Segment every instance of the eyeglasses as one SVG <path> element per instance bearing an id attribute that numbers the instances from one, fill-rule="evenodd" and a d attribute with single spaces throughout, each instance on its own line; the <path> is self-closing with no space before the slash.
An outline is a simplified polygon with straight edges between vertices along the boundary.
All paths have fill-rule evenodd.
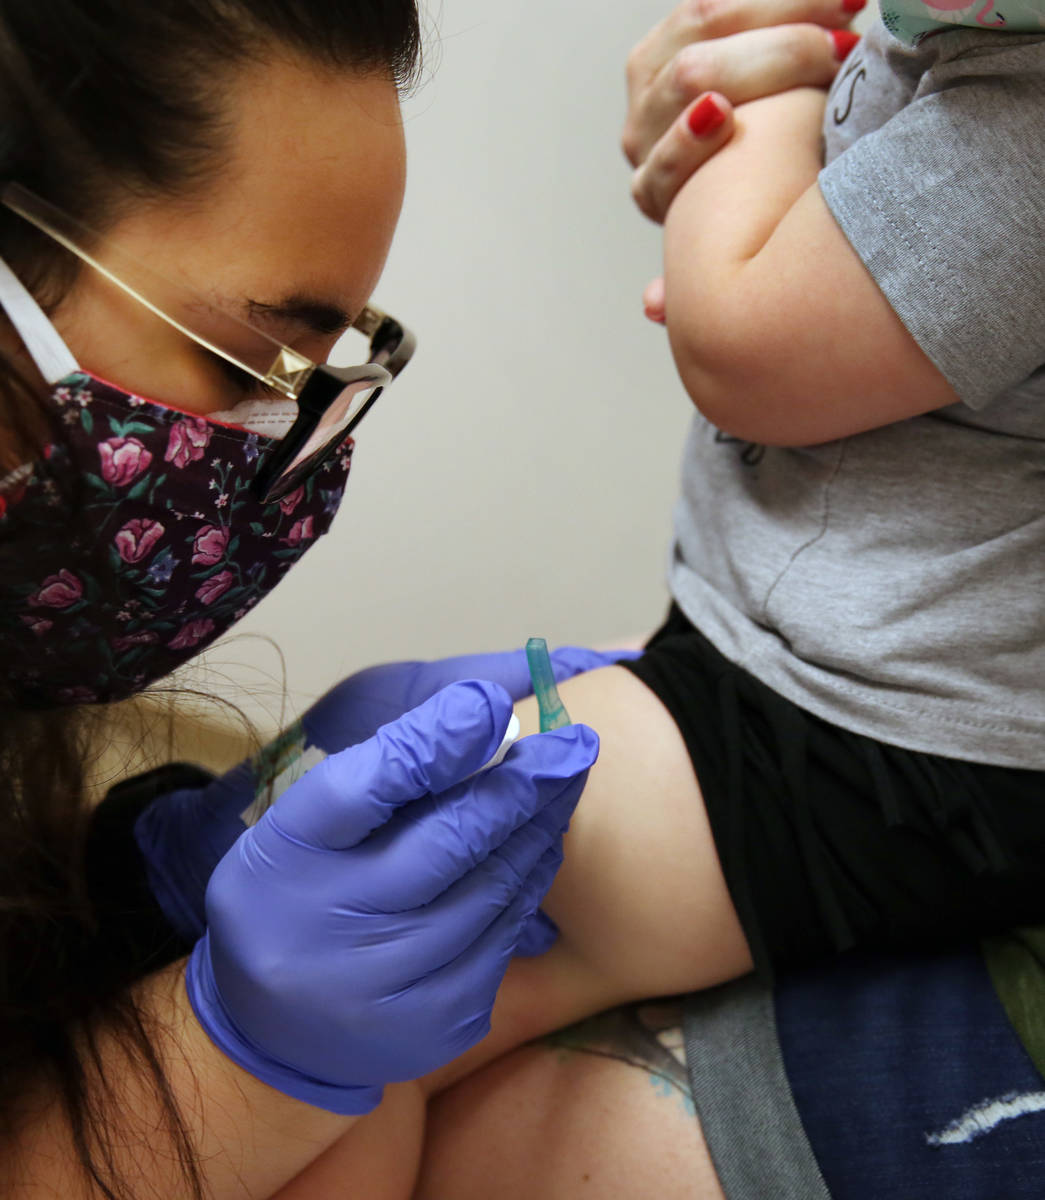
<path id="1" fill-rule="evenodd" d="M 219 309 L 188 287 L 171 281 L 19 184 L 7 184 L 0 193 L 0 203 L 35 226 L 165 322 L 220 359 L 254 379 L 260 386 L 296 403 L 297 416 L 260 467 L 252 487 L 264 502 L 275 502 L 293 490 L 337 450 L 411 358 L 417 343 L 411 331 L 375 306 L 367 305 L 351 325 L 369 339 L 369 362 L 356 367 L 339 367 L 316 363 L 229 312 Z M 93 252 L 103 251 L 104 263 Z"/>

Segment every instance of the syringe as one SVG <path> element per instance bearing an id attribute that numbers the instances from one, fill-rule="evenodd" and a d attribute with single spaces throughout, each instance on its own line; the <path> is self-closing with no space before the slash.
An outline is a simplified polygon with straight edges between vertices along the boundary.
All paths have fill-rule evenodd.
<path id="1" fill-rule="evenodd" d="M 545 732 L 563 727 L 572 723 L 569 715 L 562 702 L 557 689 L 546 641 L 544 638 L 530 638 L 526 645 L 526 654 L 531 679 L 538 704 L 540 717 L 540 731 Z"/>

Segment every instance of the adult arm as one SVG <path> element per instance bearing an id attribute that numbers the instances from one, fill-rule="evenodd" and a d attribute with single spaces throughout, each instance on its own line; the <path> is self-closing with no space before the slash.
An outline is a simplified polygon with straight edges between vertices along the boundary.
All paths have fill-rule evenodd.
<path id="1" fill-rule="evenodd" d="M 295 1176 L 348 1130 L 358 1117 L 337 1115 L 293 1098 L 266 1085 L 231 1061 L 209 1040 L 193 1014 L 185 990 L 183 961 L 148 978 L 136 988 L 136 997 L 169 1083 L 171 1096 L 187 1124 L 189 1136 L 196 1144 L 205 1193 L 214 1200 L 261 1200 Z M 185 1182 L 174 1155 L 167 1123 L 147 1075 L 114 1033 L 99 1034 L 98 1079 L 103 1079 L 115 1158 L 112 1165 L 131 1195 L 172 1196 L 185 1194 Z M 95 1200 L 102 1192 L 80 1172 L 74 1135 L 56 1092 L 42 1081 L 23 1107 L 19 1128 L 5 1156 L 10 1166 L 3 1192 L 11 1200 Z"/>
<path id="2" fill-rule="evenodd" d="M 185 967 L 142 985 L 149 1031 L 212 1196 L 268 1196 L 346 1130 L 348 1117 L 370 1112 L 380 1103 L 385 1083 L 413 1078 L 462 1052 L 484 1036 L 497 987 L 524 925 L 539 904 L 561 860 L 561 839 L 598 747 L 592 731 L 574 728 L 529 739 L 496 768 L 481 770 L 500 742 L 512 712 L 509 696 L 494 684 L 455 683 L 360 745 L 331 756 L 291 787 L 221 861 L 207 890 L 208 927 Z M 80 1061 L 96 1063 L 118 1172 L 141 1184 L 132 1194 L 178 1195 L 176 1158 L 150 1099 L 148 1070 L 114 1038 L 99 1041 L 97 1057 L 85 1045 Z M 78 1140 L 64 1126 L 52 1097 L 44 1093 L 22 1121 L 11 1192 L 27 1196 L 97 1194 L 76 1175 Z M 87 1126 L 88 1145 L 100 1128 Z"/>

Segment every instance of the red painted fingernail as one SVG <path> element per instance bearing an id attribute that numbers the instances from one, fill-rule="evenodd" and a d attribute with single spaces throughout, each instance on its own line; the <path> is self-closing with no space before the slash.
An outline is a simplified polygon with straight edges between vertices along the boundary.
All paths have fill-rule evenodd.
<path id="1" fill-rule="evenodd" d="M 830 35 L 834 41 L 836 58 L 840 61 L 844 60 L 860 40 L 860 35 L 848 30 L 832 31 Z"/>
<path id="2" fill-rule="evenodd" d="M 863 10 L 866 6 L 867 0 L 843 0 L 842 8 L 845 13 L 850 14 L 854 14 Z"/>
<path id="3" fill-rule="evenodd" d="M 688 123 L 691 132 L 698 137 L 706 136 L 719 127 L 725 119 L 725 115 L 719 108 L 711 95 L 707 95 L 694 107 L 689 116 Z"/>

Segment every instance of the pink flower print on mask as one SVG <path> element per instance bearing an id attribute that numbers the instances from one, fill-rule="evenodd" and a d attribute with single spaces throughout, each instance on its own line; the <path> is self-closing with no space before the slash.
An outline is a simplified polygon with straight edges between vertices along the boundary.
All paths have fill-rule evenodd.
<path id="1" fill-rule="evenodd" d="M 211 605 L 233 586 L 236 577 L 231 570 L 226 569 L 208 579 L 199 587 L 195 593 L 196 598 L 206 605 Z"/>
<path id="2" fill-rule="evenodd" d="M 112 642 L 113 649 L 120 653 L 138 646 L 156 644 L 161 639 L 157 633 L 149 631 L 143 631 L 138 633 L 130 634 L 115 638 Z"/>
<path id="3" fill-rule="evenodd" d="M 127 522 L 115 535 L 114 543 L 122 561 L 129 564 L 137 563 L 148 557 L 164 534 L 165 528 L 160 522 L 147 519 L 136 518 Z"/>
<path id="4" fill-rule="evenodd" d="M 62 569 L 58 574 L 47 577 L 37 592 L 27 600 L 31 607 L 46 607 L 58 609 L 65 609 L 78 602 L 83 596 L 84 590 L 82 582 L 68 570 Z"/>
<path id="5" fill-rule="evenodd" d="M 208 524 L 200 528 L 195 535 L 193 546 L 192 565 L 211 566 L 220 562 L 225 555 L 230 538 L 230 530 L 226 527 L 220 527 Z"/>
<path id="6" fill-rule="evenodd" d="M 303 542 L 312 540 L 314 536 L 314 517 L 310 515 L 295 522 L 291 527 L 286 537 L 279 540 L 291 547 L 297 547 Z"/>
<path id="7" fill-rule="evenodd" d="M 213 642 L 271 590 L 328 529 L 347 476 L 348 458 L 333 457 L 281 507 L 261 500 L 254 491 L 257 467 L 272 454 L 268 439 L 212 424 L 200 415 L 137 399 L 96 379 L 83 375 L 84 409 L 76 396 L 43 399 L 48 416 L 60 425 L 65 411 L 76 417 L 55 447 L 43 447 L 42 459 L 0 482 L 0 530 L 9 544 L 9 559 L 29 564 L 11 583 L 12 598 L 0 616 L 6 686 L 28 706 L 53 708 L 67 702 L 118 700 L 165 676 Z"/>
<path id="8" fill-rule="evenodd" d="M 23 615 L 21 618 L 23 624 L 39 637 L 48 632 L 53 626 L 53 621 L 42 617 Z"/>
<path id="9" fill-rule="evenodd" d="M 298 487 L 278 501 L 279 506 L 284 515 L 291 515 L 304 497 L 304 485 L 299 485 Z"/>
<path id="10" fill-rule="evenodd" d="M 204 418 L 192 418 L 188 417 L 176 421 L 171 427 L 164 459 L 179 470 L 202 458 L 209 443 L 212 430 Z"/>
<path id="11" fill-rule="evenodd" d="M 115 437 L 99 444 L 98 451 L 101 462 L 101 473 L 104 481 L 116 487 L 125 487 L 141 475 L 149 466 L 152 460 L 152 455 L 138 438 L 129 438 Z"/>
<path id="12" fill-rule="evenodd" d="M 196 646 L 216 629 L 214 621 L 207 618 L 188 622 L 168 644 L 169 649 L 179 650 L 188 649 Z"/>

